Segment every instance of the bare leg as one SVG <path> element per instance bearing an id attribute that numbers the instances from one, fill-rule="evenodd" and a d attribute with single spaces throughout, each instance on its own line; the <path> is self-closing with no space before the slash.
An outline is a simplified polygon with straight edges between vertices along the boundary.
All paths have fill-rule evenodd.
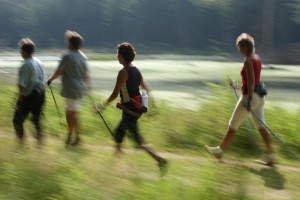
<path id="1" fill-rule="evenodd" d="M 162 158 L 151 148 L 149 147 L 151 146 L 146 145 L 142 144 L 144 145 L 141 145 L 142 149 L 144 150 L 153 158 L 154 158 L 159 164 Z"/>
<path id="2" fill-rule="evenodd" d="M 67 139 L 66 143 L 70 143 L 71 135 L 72 135 L 74 131 L 76 135 L 76 139 L 75 142 L 77 141 L 78 144 L 79 140 L 79 124 L 77 116 L 77 112 L 75 111 L 66 111 L 66 118 L 68 126 L 69 131 L 68 135 L 68 139 Z"/>
<path id="3" fill-rule="evenodd" d="M 220 145 L 220 147 L 223 151 L 226 150 L 229 145 L 230 145 L 234 138 L 236 131 L 236 130 L 229 127 L 227 130 L 226 134 L 223 139 Z"/>
<path id="4" fill-rule="evenodd" d="M 74 117 L 74 112 L 72 111 L 68 111 L 67 109 L 66 114 L 66 119 L 69 131 L 69 133 L 70 133 L 72 134 L 74 130 L 75 126 Z"/>
<path id="5" fill-rule="evenodd" d="M 265 128 L 260 128 L 258 129 L 262 137 L 267 149 L 267 153 L 269 153 L 269 154 L 273 152 L 272 146 L 271 143 L 271 138 L 269 133 L 267 129 Z"/>
<path id="6" fill-rule="evenodd" d="M 139 133 L 138 124 L 137 125 L 137 120 L 136 118 L 128 117 L 129 118 L 125 118 L 124 121 L 126 124 L 126 126 L 132 135 L 134 139 L 139 146 L 140 147 L 147 152 L 150 156 L 156 160 L 159 166 L 161 166 L 165 165 L 166 161 L 155 152 L 150 146 L 143 144 L 143 139 Z M 119 134 L 123 132 L 119 131 Z"/>
<path id="7" fill-rule="evenodd" d="M 156 160 L 161 171 L 161 176 L 164 176 L 167 172 L 167 167 L 168 163 L 167 160 L 158 155 L 151 147 L 150 149 L 150 146 L 143 144 L 141 146 L 142 150 L 143 149 L 153 158 Z"/>
<path id="8" fill-rule="evenodd" d="M 80 128 L 79 121 L 79 117 L 77 112 L 74 112 L 74 118 L 73 116 L 74 121 L 74 125 L 75 133 L 77 140 L 79 141 Z"/>
<path id="9" fill-rule="evenodd" d="M 261 135 L 266 146 L 266 154 L 263 155 L 262 159 L 264 164 L 268 165 L 272 167 L 273 167 L 276 162 L 275 159 L 273 152 L 271 141 L 271 137 L 267 129 L 263 127 L 258 129 Z"/>

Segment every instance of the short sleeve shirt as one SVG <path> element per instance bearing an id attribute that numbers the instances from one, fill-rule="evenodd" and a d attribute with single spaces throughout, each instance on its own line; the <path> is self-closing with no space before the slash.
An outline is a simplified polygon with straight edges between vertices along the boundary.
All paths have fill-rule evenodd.
<path id="1" fill-rule="evenodd" d="M 87 91 L 87 87 L 86 76 L 88 72 L 88 69 L 86 59 L 87 59 L 85 55 L 80 51 L 75 51 L 69 50 L 63 54 L 61 61 L 60 61 L 58 69 L 62 72 L 62 82 L 61 95 L 66 98 L 73 99 L 79 99 L 83 97 L 86 93 Z"/>
<path id="2" fill-rule="evenodd" d="M 19 74 L 18 83 L 19 87 L 25 88 L 24 89 L 24 95 L 27 96 L 31 94 L 33 90 L 37 88 L 42 89 L 44 90 L 46 85 L 45 84 L 46 79 L 44 69 L 42 63 L 36 58 L 27 58 L 29 59 L 25 59 L 22 65 L 19 70 Z"/>

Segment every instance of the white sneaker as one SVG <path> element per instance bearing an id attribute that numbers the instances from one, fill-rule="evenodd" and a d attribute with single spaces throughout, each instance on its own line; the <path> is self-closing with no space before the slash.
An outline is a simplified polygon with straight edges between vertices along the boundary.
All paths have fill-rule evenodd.
<path id="1" fill-rule="evenodd" d="M 217 147 L 211 147 L 207 145 L 205 145 L 205 147 L 209 153 L 213 154 L 217 159 L 221 159 L 223 155 L 223 151 L 219 146 Z"/>
<path id="2" fill-rule="evenodd" d="M 266 165 L 273 166 L 275 163 L 276 165 L 275 156 L 274 154 L 263 154 L 262 157 L 262 161 L 266 163 Z"/>

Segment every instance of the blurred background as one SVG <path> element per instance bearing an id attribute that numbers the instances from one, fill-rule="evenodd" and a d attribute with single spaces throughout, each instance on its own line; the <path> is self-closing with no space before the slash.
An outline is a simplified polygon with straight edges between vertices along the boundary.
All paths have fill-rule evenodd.
<path id="1" fill-rule="evenodd" d="M 82 34 L 85 39 L 85 47 L 102 52 L 110 52 L 114 50 L 117 43 L 123 41 L 129 41 L 136 45 L 140 53 L 166 53 L 208 55 L 235 53 L 235 38 L 242 32 L 246 32 L 254 36 L 259 52 L 264 55 L 264 60 L 273 63 L 299 63 L 300 29 L 300 2 L 296 0 L 253 0 L 249 1 L 231 0 L 150 0 L 133 0 L 127 1 L 109 0 L 54 0 L 1 0 L 0 5 L 0 49 L 16 48 L 16 41 L 25 36 L 29 36 L 37 43 L 39 48 L 62 48 L 64 44 L 62 35 L 66 29 L 75 30 Z"/>
<path id="2" fill-rule="evenodd" d="M 300 80 L 300 0 L 294 0 L 29 0 L 0 0 L 0 184 L 0 200 L 91 200 L 96 199 L 119 200 L 128 199 L 147 200 L 151 199 L 176 200 L 206 200 L 237 199 L 241 200 L 280 199 L 300 199 L 300 183 L 299 162 L 279 143 L 273 137 L 276 156 L 280 164 L 277 168 L 267 168 L 254 163 L 264 152 L 264 146 L 260 137 L 250 119 L 246 120 L 239 130 L 235 140 L 226 155 L 224 163 L 216 162 L 205 150 L 203 145 L 218 145 L 223 136 L 232 112 L 237 101 L 234 91 L 228 85 L 228 77 L 240 81 L 240 69 L 244 60 L 235 47 L 236 36 L 245 31 L 254 37 L 256 44 L 256 50 L 263 60 L 262 80 L 266 82 L 268 92 L 265 110 L 267 123 L 297 155 L 300 155 Z M 151 143 L 170 163 L 167 176 L 161 179 L 159 170 L 153 161 L 146 155 L 137 150 L 129 135 L 124 142 L 125 152 L 122 156 L 115 156 L 113 147 L 114 143 L 99 116 L 92 112 L 93 103 L 87 98 L 83 99 L 80 114 L 82 126 L 82 145 L 65 148 L 66 126 L 64 115 L 65 101 L 60 95 L 60 80 L 54 81 L 52 87 L 61 114 L 57 114 L 51 93 L 47 88 L 43 119 L 45 140 L 42 146 L 37 146 L 32 134 L 35 130 L 28 119 L 25 124 L 27 139 L 24 147 L 17 146 L 12 121 L 17 94 L 17 84 L 18 70 L 22 61 L 17 44 L 22 37 L 30 37 L 37 45 L 35 56 L 41 59 L 48 77 L 57 68 L 61 53 L 65 50 L 64 32 L 69 29 L 79 32 L 84 38 L 83 52 L 88 56 L 88 63 L 92 79 L 93 96 L 97 103 L 106 99 L 111 92 L 118 72 L 122 67 L 116 59 L 116 44 L 125 41 L 132 42 L 138 53 L 135 63 L 152 89 L 149 110 L 140 120 L 141 132 L 147 142 Z M 121 119 L 121 111 L 115 108 L 116 100 L 102 112 L 112 130 Z"/>

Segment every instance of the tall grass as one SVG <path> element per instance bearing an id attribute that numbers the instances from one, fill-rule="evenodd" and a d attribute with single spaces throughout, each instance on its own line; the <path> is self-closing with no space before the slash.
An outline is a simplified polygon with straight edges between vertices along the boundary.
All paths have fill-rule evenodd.
<path id="1" fill-rule="evenodd" d="M 168 157 L 170 165 L 167 176 L 163 179 L 159 175 L 159 171 L 154 162 L 145 154 L 125 150 L 125 154 L 121 156 L 115 156 L 111 149 L 98 148 L 98 144 L 113 144 L 109 135 L 103 123 L 97 115 L 92 113 L 91 103 L 88 99 L 84 99 L 81 115 L 83 143 L 88 144 L 76 147 L 64 148 L 63 141 L 66 131 L 66 127 L 61 128 L 51 95 L 47 91 L 47 101 L 44 111 L 46 119 L 43 119 L 45 134 L 53 139 L 46 138 L 42 148 L 36 148 L 31 140 L 26 141 L 26 148 L 21 148 L 15 145 L 14 138 L 2 136 L 0 138 L 0 200 L 69 200 L 73 199 L 88 200 L 124 200 L 129 199 L 146 200 L 150 199 L 165 200 L 192 200 L 196 199 L 215 200 L 238 199 L 242 200 L 271 199 L 275 196 L 282 197 L 283 192 L 289 199 L 297 199 L 299 195 L 300 180 L 299 173 L 285 169 L 271 169 L 258 166 L 248 166 L 241 164 L 220 163 L 207 159 L 197 159 L 196 155 L 203 155 L 203 144 L 217 145 L 223 137 L 230 116 L 236 102 L 234 95 L 226 86 L 210 85 L 212 91 L 214 95 L 201 105 L 199 110 L 174 109 L 167 107 L 165 103 L 159 104 L 141 119 L 140 123 L 143 136 L 157 148 L 166 151 L 170 151 L 184 155 L 179 158 Z M 270 126 L 296 151 L 299 138 L 298 114 L 289 112 L 275 107 L 266 110 L 266 119 Z M 251 134 L 255 134 L 256 142 L 251 139 L 248 132 L 249 125 L 243 124 L 229 152 L 230 156 L 237 155 L 249 157 L 258 155 L 262 151 L 256 146 L 262 146 L 261 140 L 250 123 Z M 2 115 L 0 122 L 0 132 L 13 133 L 11 121 L 13 112 L 12 103 L 14 98 L 15 88 L 7 86 L 1 86 L 0 111 Z M 102 112 L 111 127 L 115 126 L 120 118 L 120 111 L 111 106 Z M 64 105 L 63 100 L 58 94 L 57 88 L 53 87 L 62 114 Z M 286 160 L 290 158 L 286 152 L 275 142 L 280 155 Z M 25 125 L 27 136 L 34 130 L 28 121 Z M 101 97 L 95 96 L 96 101 L 101 101 Z M 129 139 L 124 145 L 132 145 Z"/>
<path id="2" fill-rule="evenodd" d="M 193 110 L 181 108 L 171 108 L 166 106 L 167 102 L 158 103 L 156 107 L 152 106 L 152 110 L 141 118 L 140 123 L 140 128 L 145 140 L 151 143 L 161 149 L 172 151 L 198 153 L 203 153 L 203 147 L 205 144 L 218 145 L 223 137 L 228 125 L 229 119 L 237 101 L 233 92 L 227 86 L 208 83 L 214 95 L 201 104 L 199 110 Z M 275 106 L 274 106 L 266 109 L 266 121 L 273 131 L 281 137 L 283 141 L 293 149 L 296 153 L 300 154 L 300 125 L 299 121 L 300 117 L 299 113 L 287 111 Z M 99 144 L 112 144 L 111 138 L 106 128 L 98 115 L 92 112 L 92 102 L 87 98 L 83 100 L 82 110 L 80 115 L 82 126 L 82 133 L 84 141 L 88 143 Z M 263 152 L 264 147 L 261 138 L 249 118 L 248 122 L 243 123 L 237 133 L 229 152 L 238 154 L 242 156 L 257 156 Z M 45 134 L 61 138 L 65 137 L 66 130 L 64 114 L 64 102 L 60 95 L 57 87 L 53 87 L 55 96 L 62 116 L 58 117 L 50 92 L 47 92 L 47 98 L 44 111 L 44 116 L 43 121 Z M 13 132 L 12 125 L 13 108 L 12 107 L 15 96 L 15 88 L 8 86 L 1 86 L 0 112 L 2 113 L 2 120 L 0 120 L 1 130 Z M 122 113 L 117 109 L 112 104 L 103 111 L 105 117 L 112 129 L 116 126 Z M 274 141 L 276 148 L 281 155 L 286 158 L 291 158 L 288 153 L 278 142 Z M 30 123 L 26 121 L 27 135 L 34 130 Z M 101 102 L 102 97 L 94 95 L 97 102 Z M 64 124 L 61 128 L 59 121 Z"/>
<path id="3" fill-rule="evenodd" d="M 163 200 L 193 200 L 198 199 L 213 200 L 218 199 L 225 200 L 229 199 L 254 200 L 262 199 L 272 199 L 272 195 L 285 195 L 291 199 L 297 199 L 299 195 L 299 173 L 266 168 L 257 167 L 247 167 L 242 165 L 226 164 L 217 163 L 210 160 L 196 160 L 169 158 L 170 166 L 166 177 L 160 178 L 158 169 L 150 158 L 144 154 L 135 153 L 126 151 L 122 156 L 114 156 L 110 150 L 96 148 L 96 146 L 85 146 L 65 148 L 57 142 L 47 142 L 42 149 L 36 148 L 29 143 L 25 149 L 15 146 L 12 138 L 0 138 L 0 142 L 7 145 L 0 145 L 0 199 L 7 200 L 70 200 L 74 199 L 87 200 L 125 200 L 129 199 L 144 200 L 152 199 Z"/>

